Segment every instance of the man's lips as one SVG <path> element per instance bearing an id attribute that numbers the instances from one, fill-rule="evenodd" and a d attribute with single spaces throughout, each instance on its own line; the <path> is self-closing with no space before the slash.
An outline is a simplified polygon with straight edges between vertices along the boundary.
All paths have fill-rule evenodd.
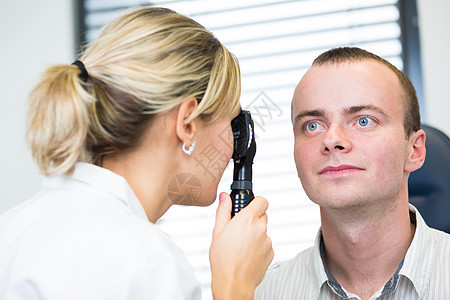
<path id="1" fill-rule="evenodd" d="M 338 166 L 328 166 L 322 169 L 319 173 L 321 175 L 337 176 L 341 176 L 353 173 L 364 169 L 362 168 L 350 165 L 340 165 Z"/>

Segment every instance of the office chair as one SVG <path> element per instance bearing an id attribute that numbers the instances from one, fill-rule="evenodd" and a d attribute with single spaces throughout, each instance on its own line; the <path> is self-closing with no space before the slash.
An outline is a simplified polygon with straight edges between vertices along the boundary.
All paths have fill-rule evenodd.
<path id="1" fill-rule="evenodd" d="M 436 128 L 422 124 L 422 128 L 426 134 L 426 157 L 423 167 L 410 174 L 408 185 L 409 189 L 409 200 L 420 212 L 428 226 L 450 233 L 450 140 L 448 136 Z"/>

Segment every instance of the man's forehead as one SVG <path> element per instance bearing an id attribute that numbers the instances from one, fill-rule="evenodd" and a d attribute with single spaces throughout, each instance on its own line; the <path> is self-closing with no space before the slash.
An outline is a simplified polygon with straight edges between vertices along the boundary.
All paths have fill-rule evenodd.
<path id="1" fill-rule="evenodd" d="M 396 74 L 387 66 L 377 61 L 367 59 L 355 62 L 329 63 L 321 65 L 314 65 L 305 73 L 294 91 L 294 99 L 306 92 L 311 93 L 318 93 L 332 87 L 335 94 L 337 86 L 344 91 L 347 91 L 346 88 L 354 88 L 356 92 L 362 92 L 361 88 L 367 87 L 382 92 L 387 88 L 392 91 L 396 91 L 402 93 L 402 88 Z"/>
<path id="2" fill-rule="evenodd" d="M 337 110 L 341 111 L 353 106 L 384 106 L 383 102 L 392 102 L 393 99 L 398 99 L 399 106 L 403 106 L 402 99 L 403 92 L 396 74 L 386 66 L 377 61 L 371 60 L 364 60 L 355 62 L 328 63 L 321 65 L 315 65 L 307 71 L 295 89 L 291 106 L 292 117 L 295 118 L 299 111 L 304 110 Z M 321 103 L 325 98 L 326 104 Z M 373 103 L 378 101 L 378 105 Z"/>

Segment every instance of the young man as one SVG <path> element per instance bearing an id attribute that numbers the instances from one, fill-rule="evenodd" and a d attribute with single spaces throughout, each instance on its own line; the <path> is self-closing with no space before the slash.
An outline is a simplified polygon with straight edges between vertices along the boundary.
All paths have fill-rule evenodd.
<path id="1" fill-rule="evenodd" d="M 369 52 L 356 48 L 338 48 L 325 52 L 316 59 L 295 90 L 292 105 L 292 115 L 295 144 L 294 154 L 298 175 L 305 191 L 312 201 L 320 206 L 321 226 L 314 247 L 301 252 L 291 260 L 271 267 L 257 290 L 256 299 L 450 299 L 450 235 L 427 227 L 419 212 L 408 203 L 408 178 L 410 173 L 420 168 L 425 160 L 425 133 L 420 128 L 419 106 L 414 88 L 406 76 L 387 61 Z"/>

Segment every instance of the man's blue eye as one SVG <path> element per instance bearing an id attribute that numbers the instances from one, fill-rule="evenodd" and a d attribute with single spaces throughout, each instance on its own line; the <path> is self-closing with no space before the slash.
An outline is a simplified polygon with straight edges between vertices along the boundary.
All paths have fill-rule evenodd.
<path id="1" fill-rule="evenodd" d="M 358 124 L 363 127 L 367 126 L 368 124 L 369 126 L 369 119 L 367 117 L 363 117 L 358 119 Z"/>
<path id="2" fill-rule="evenodd" d="M 313 122 L 307 124 L 307 129 L 310 131 L 314 131 L 318 129 L 318 124 Z"/>

